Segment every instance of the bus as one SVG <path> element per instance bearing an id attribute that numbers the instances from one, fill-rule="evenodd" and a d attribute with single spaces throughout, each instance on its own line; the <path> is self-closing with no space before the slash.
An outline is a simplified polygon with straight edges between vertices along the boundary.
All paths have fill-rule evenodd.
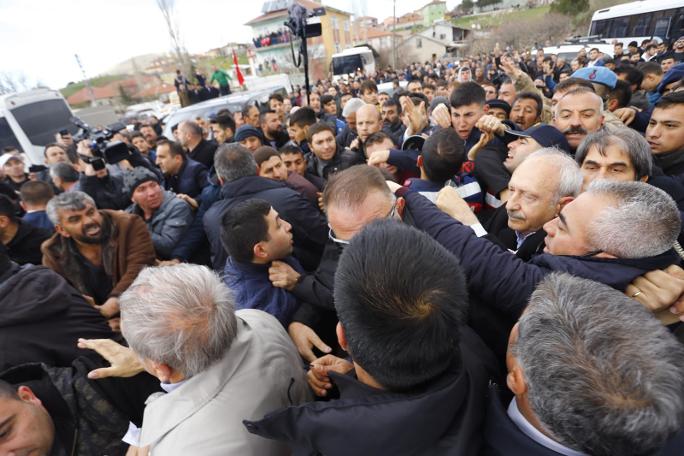
<path id="1" fill-rule="evenodd" d="M 597 10 L 593 15 L 588 35 L 610 42 L 614 40 L 622 43 L 626 47 L 629 42 L 634 41 L 640 44 L 644 40 L 658 37 L 664 40 L 674 41 L 684 34 L 684 0 L 641 0 Z"/>
<path id="2" fill-rule="evenodd" d="M 0 150 L 7 146 L 16 147 L 23 151 L 31 164 L 42 164 L 44 146 L 55 141 L 55 135 L 61 130 L 66 129 L 73 134 L 78 133 L 78 128 L 71 121 L 73 114 L 68 104 L 59 91 L 47 89 L 35 89 L 30 91 L 0 96 Z"/>
<path id="3" fill-rule="evenodd" d="M 358 69 L 363 69 L 366 75 L 371 75 L 376 71 L 374 54 L 372 50 L 365 46 L 353 47 L 355 48 L 345 49 L 343 52 L 332 55 L 331 67 L 334 83 L 344 77 L 351 75 L 353 76 Z"/>

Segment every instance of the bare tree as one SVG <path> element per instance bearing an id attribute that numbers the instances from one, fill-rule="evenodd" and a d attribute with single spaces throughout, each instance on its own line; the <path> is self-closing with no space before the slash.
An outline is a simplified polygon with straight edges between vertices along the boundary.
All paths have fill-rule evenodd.
<path id="1" fill-rule="evenodd" d="M 182 41 L 178 19 L 174 10 L 175 0 L 157 0 L 157 4 L 163 16 L 165 22 L 167 26 L 167 30 L 171 39 L 179 66 L 185 67 L 187 65 L 186 52 Z"/>
<path id="2" fill-rule="evenodd" d="M 14 93 L 29 90 L 31 87 L 26 76 L 23 72 L 17 72 L 13 73 L 9 72 L 2 72 L 0 75 L 0 95 Z"/>

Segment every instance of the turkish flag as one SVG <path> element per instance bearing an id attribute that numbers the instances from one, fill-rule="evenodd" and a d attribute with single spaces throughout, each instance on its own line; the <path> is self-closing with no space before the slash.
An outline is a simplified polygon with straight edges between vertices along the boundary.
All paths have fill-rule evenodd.
<path id="1" fill-rule="evenodd" d="M 239 67 L 237 54 L 236 53 L 234 49 L 233 51 L 233 61 L 235 68 L 238 81 L 240 85 L 240 86 L 244 85 L 244 78 Z"/>

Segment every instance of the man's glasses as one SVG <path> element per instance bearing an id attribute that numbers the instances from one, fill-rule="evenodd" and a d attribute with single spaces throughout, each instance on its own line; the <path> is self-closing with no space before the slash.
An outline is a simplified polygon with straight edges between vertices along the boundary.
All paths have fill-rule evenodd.
<path id="1" fill-rule="evenodd" d="M 350 241 L 337 238 L 329 224 L 329 231 L 328 236 L 330 240 L 337 244 L 346 245 L 350 244 Z M 383 218 L 389 219 L 394 218 L 396 214 L 397 204 L 397 200 L 395 197 L 391 208 L 387 215 Z"/>

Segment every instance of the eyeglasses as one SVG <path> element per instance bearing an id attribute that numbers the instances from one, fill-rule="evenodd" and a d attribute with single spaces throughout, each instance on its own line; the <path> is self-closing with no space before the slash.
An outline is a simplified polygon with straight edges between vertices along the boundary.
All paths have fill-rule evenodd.
<path id="1" fill-rule="evenodd" d="M 345 245 L 349 245 L 350 241 L 337 238 L 330 225 L 329 226 L 329 231 L 328 236 L 330 240 L 337 244 Z M 390 218 L 388 219 L 394 218 L 396 214 L 397 204 L 397 200 L 395 197 L 391 208 L 387 215 L 383 218 Z"/>

